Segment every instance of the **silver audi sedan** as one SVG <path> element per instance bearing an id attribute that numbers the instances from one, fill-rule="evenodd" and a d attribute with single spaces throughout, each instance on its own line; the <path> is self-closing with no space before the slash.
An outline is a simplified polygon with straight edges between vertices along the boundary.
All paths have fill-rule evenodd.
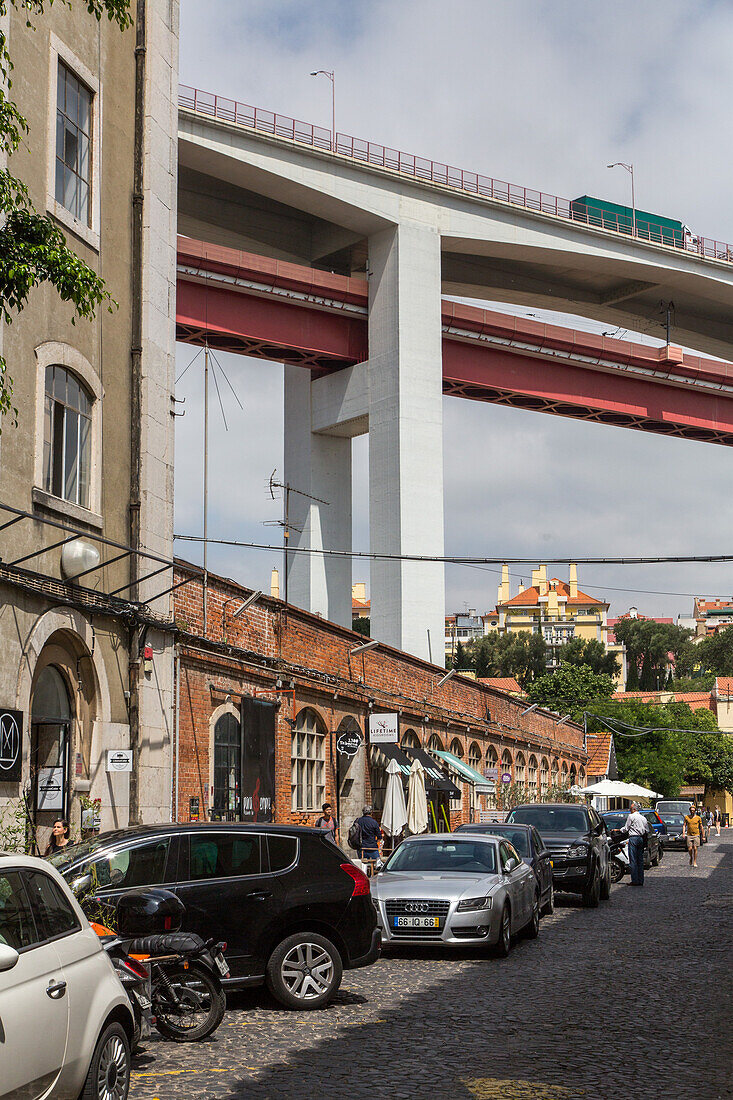
<path id="1" fill-rule="evenodd" d="M 511 948 L 512 936 L 523 930 L 530 939 L 538 936 L 540 901 L 536 877 L 506 838 L 472 834 L 435 834 L 411 837 L 404 841 L 390 858 L 383 870 L 372 881 L 372 893 L 384 946 L 408 945 L 485 945 L 493 947 L 498 955 L 506 956 Z"/>

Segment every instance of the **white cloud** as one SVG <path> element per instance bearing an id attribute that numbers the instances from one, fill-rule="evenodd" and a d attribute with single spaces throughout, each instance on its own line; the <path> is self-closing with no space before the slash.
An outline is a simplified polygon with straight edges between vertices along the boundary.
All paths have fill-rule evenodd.
<path id="1" fill-rule="evenodd" d="M 728 116 L 733 90 L 733 10 L 728 3 L 681 0 L 618 0 L 611 6 L 576 0 L 455 0 L 449 5 L 437 0 L 249 0 L 245 3 L 183 0 L 181 18 L 181 82 L 329 126 L 330 87 L 308 75 L 313 68 L 335 68 L 337 80 L 337 122 L 340 130 L 569 197 L 587 192 L 627 202 L 628 175 L 604 166 L 619 158 L 635 163 L 638 206 L 683 219 L 704 235 L 733 240 L 729 191 L 732 163 Z M 550 553 L 601 555 L 722 551 L 733 538 L 733 510 L 728 508 L 731 456 L 729 450 L 485 405 L 445 399 L 446 548 L 451 552 L 532 557 Z M 246 405 L 241 414 L 230 395 L 231 431 L 212 433 L 211 534 L 275 542 L 280 532 L 260 524 L 277 513 L 264 488 L 272 468 L 282 469 L 282 369 L 273 364 L 219 356 Z M 733 591 L 730 569 L 719 566 L 581 569 L 581 583 L 676 592 Z M 198 364 L 180 385 L 189 398 L 186 418 L 177 422 L 177 529 L 200 529 L 201 445 Z M 447 575 L 448 605 L 486 607 L 495 597 L 495 575 L 451 567 Z M 268 583 L 274 555 L 211 550 L 210 565 L 253 584 Z M 365 440 L 355 443 L 355 545 L 364 547 L 368 536 Z M 634 602 L 649 612 L 687 612 L 692 601 L 686 597 L 608 592 L 615 612 Z M 186 347 L 178 357 L 182 368 L 194 354 Z M 212 389 L 212 424 L 220 417 Z"/>

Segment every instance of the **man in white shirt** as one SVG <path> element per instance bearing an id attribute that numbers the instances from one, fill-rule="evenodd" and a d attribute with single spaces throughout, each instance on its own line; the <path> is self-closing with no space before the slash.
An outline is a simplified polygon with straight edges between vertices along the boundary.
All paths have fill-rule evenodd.
<path id="1" fill-rule="evenodd" d="M 644 886 L 644 850 L 647 834 L 651 828 L 647 820 L 638 810 L 638 805 L 632 801 L 626 824 L 621 832 L 628 835 L 629 858 L 631 879 L 631 885 Z"/>

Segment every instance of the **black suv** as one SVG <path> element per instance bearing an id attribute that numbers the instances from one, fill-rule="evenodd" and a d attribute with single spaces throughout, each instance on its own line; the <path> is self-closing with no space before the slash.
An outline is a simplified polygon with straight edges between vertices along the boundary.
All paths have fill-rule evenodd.
<path id="1" fill-rule="evenodd" d="M 606 825 L 593 807 L 566 803 L 541 803 L 514 807 L 506 821 L 534 825 L 550 852 L 553 864 L 553 882 L 557 891 L 581 894 L 585 906 L 597 907 L 600 899 L 609 899 L 611 880 Z"/>
<path id="2" fill-rule="evenodd" d="M 231 977 L 226 984 L 235 988 L 264 983 L 283 1005 L 303 1010 L 321 1007 L 332 999 L 339 987 L 343 970 L 370 965 L 379 957 L 380 937 L 368 879 L 328 837 L 326 831 L 303 827 L 213 823 L 197 825 L 146 826 L 106 833 L 60 852 L 51 859 L 77 893 L 110 914 L 123 892 L 159 884 L 175 892 L 187 908 L 182 930 L 225 941 Z"/>

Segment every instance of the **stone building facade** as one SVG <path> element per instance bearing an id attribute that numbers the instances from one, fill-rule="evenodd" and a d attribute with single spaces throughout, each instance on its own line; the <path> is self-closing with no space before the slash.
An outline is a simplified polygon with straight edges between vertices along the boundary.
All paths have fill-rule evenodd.
<path id="1" fill-rule="evenodd" d="M 131 793 L 134 817 L 152 820 L 170 812 L 173 655 L 169 596 L 154 598 L 171 584 L 171 572 L 145 555 L 172 560 L 173 422 L 170 413 L 174 379 L 178 3 L 174 0 L 143 0 L 131 6 L 135 24 L 124 32 L 105 18 L 100 23 L 81 5 L 49 7 L 28 28 L 24 9 L 11 8 L 3 27 L 14 64 L 12 95 L 29 124 L 29 134 L 9 166 L 27 185 L 35 208 L 57 222 L 72 249 L 103 278 L 117 305 L 111 312 L 103 305 L 93 321 L 74 320 L 73 308 L 47 286 L 33 290 L 23 313 L 0 333 L 19 415 L 17 428 L 5 417 L 0 442 L 0 810 L 25 795 L 42 844 L 54 816 L 69 816 L 77 829 L 85 800 L 95 800 L 103 828 L 127 825 Z M 134 748 L 134 773 L 107 773 L 106 752 Z"/>
<path id="2" fill-rule="evenodd" d="M 439 684 L 446 670 L 383 644 L 367 650 L 361 635 L 264 595 L 242 610 L 251 590 L 208 574 L 207 637 L 203 637 L 202 575 L 198 569 L 181 562 L 176 567 L 175 615 L 177 631 L 176 680 L 177 710 L 174 796 L 178 820 L 204 820 L 212 816 L 253 819 L 252 789 L 260 801 L 259 819 L 267 815 L 279 822 L 313 823 L 325 799 L 337 804 L 346 827 L 368 802 L 379 808 L 386 781 L 384 751 L 369 744 L 369 717 L 379 713 L 398 714 L 399 743 L 408 753 L 448 751 L 481 773 L 492 767 L 537 795 L 551 787 L 585 782 L 586 755 L 580 728 L 540 709 L 527 713 L 525 702 L 460 675 Z M 475 818 L 495 801 L 447 767 L 459 796 L 443 799 L 451 824 Z M 358 733 L 363 741 L 355 756 L 348 758 L 336 752 L 336 740 L 345 731 Z"/>

